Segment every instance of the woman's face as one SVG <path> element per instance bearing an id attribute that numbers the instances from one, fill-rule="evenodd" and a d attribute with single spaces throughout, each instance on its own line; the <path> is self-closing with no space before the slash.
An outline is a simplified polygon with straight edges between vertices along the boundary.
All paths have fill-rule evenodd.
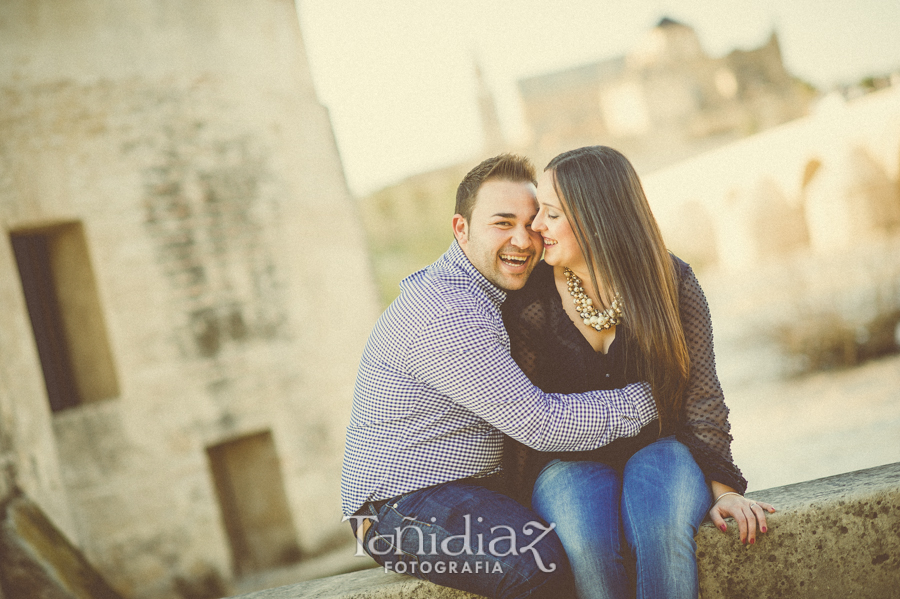
<path id="1" fill-rule="evenodd" d="M 539 205 L 539 210 L 531 226 L 533 230 L 541 234 L 544 244 L 544 260 L 550 265 L 567 267 L 583 275 L 586 269 L 586 265 L 575 235 L 563 209 L 562 201 L 556 191 L 554 183 L 555 172 L 549 170 L 543 172 L 538 180 L 537 197 Z"/>

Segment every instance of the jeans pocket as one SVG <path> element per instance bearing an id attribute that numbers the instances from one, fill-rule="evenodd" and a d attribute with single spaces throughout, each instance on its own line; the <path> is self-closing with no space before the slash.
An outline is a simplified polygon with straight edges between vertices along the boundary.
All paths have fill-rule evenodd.
<path id="1" fill-rule="evenodd" d="M 379 520 L 369 532 L 369 538 L 366 542 L 366 550 L 373 559 L 385 568 L 403 574 L 409 574 L 418 578 L 427 579 L 419 569 L 420 556 L 426 555 L 428 548 L 428 532 L 432 525 L 403 515 L 394 505 L 398 505 L 402 498 L 384 507 L 378 513 Z"/>

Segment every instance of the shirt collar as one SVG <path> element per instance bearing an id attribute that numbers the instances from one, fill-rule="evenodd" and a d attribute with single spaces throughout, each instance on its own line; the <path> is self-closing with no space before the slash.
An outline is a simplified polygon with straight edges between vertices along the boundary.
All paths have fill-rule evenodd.
<path id="1" fill-rule="evenodd" d="M 445 256 L 449 263 L 463 271 L 476 286 L 483 291 L 488 298 L 498 309 L 505 300 L 507 296 L 507 292 L 501 289 L 490 282 L 484 276 L 469 260 L 455 239 L 451 245 Z"/>

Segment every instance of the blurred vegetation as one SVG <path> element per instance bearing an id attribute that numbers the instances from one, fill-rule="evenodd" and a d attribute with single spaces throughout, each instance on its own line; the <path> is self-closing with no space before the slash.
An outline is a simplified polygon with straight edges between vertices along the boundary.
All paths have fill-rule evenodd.
<path id="1" fill-rule="evenodd" d="M 784 352 L 794 360 L 793 369 L 796 374 L 856 366 L 866 361 L 900 351 L 900 308 L 885 308 L 873 318 L 860 325 L 853 324 L 839 312 L 814 315 L 776 328 L 776 340 Z"/>
<path id="2" fill-rule="evenodd" d="M 459 165 L 416 175 L 360 199 L 359 206 L 374 268 L 381 303 L 384 308 L 398 296 L 400 281 L 412 273 L 432 263 L 446 251 L 453 239 L 451 220 L 454 213 L 456 188 L 467 171 L 464 166 Z"/>
<path id="3" fill-rule="evenodd" d="M 867 93 L 887 88 L 891 86 L 891 79 L 890 75 L 882 75 L 878 76 L 869 76 L 862 79 L 858 82 L 857 86 Z"/>
<path id="4" fill-rule="evenodd" d="M 808 94 L 813 97 L 818 95 L 822 92 L 817 87 L 808 81 L 797 76 L 793 76 L 792 80 L 800 86 Z"/>

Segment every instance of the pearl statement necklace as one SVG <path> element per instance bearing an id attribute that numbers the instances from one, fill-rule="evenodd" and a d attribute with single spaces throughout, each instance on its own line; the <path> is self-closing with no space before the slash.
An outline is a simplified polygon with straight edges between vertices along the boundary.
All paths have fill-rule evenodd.
<path id="1" fill-rule="evenodd" d="M 593 302 L 584 292 L 581 279 L 569 268 L 565 268 L 564 272 L 566 277 L 568 290 L 573 299 L 576 310 L 581 316 L 585 325 L 600 331 L 611 328 L 619 323 L 623 317 L 621 297 L 617 294 L 613 300 L 610 308 L 601 311 L 593 306 Z"/>

